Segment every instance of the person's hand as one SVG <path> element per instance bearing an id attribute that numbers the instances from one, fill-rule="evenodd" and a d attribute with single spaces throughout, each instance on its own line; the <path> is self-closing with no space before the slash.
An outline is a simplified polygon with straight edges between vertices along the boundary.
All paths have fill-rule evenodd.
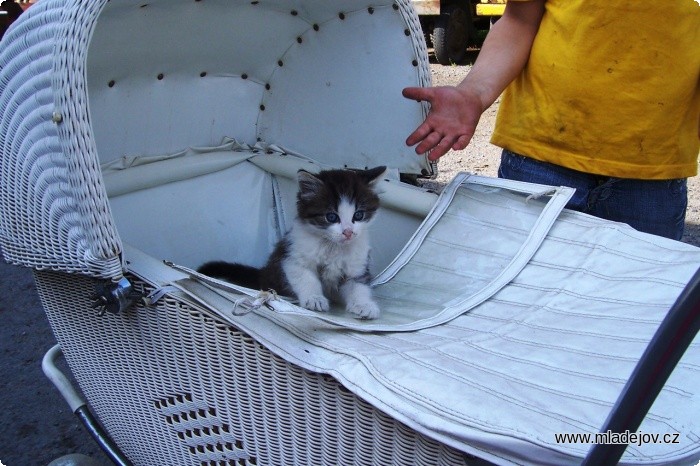
<path id="1" fill-rule="evenodd" d="M 410 87 L 403 89 L 403 96 L 412 100 L 429 102 L 431 107 L 426 120 L 406 139 L 406 144 L 410 146 L 418 144 L 415 150 L 419 154 L 423 154 L 431 150 L 428 159 L 434 162 L 451 149 L 462 150 L 468 145 L 472 138 L 483 109 L 483 105 L 477 95 L 463 88 L 449 86 L 430 88 Z"/>

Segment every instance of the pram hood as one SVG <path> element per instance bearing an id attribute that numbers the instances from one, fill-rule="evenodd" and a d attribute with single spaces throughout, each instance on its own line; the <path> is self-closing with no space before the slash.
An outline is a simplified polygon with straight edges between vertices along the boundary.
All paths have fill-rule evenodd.
<path id="1" fill-rule="evenodd" d="M 7 261 L 35 268 L 77 272 L 97 277 L 117 279 L 123 273 L 123 246 L 112 219 L 99 165 L 124 157 L 165 154 L 199 146 L 214 146 L 228 136 L 250 145 L 264 141 L 310 157 L 323 166 L 361 168 L 385 164 L 404 173 L 431 175 L 433 166 L 402 143 L 406 135 L 422 121 L 426 107 L 402 98 L 401 87 L 430 84 L 426 49 L 418 20 L 408 2 L 314 1 L 89 1 L 44 0 L 38 3 L 6 34 L 0 54 L 2 127 L 0 132 L 2 191 L 0 198 L 0 241 Z"/>

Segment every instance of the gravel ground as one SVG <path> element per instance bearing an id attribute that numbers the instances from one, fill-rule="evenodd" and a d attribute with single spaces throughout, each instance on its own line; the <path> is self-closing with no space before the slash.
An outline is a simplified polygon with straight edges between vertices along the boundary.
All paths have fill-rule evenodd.
<path id="1" fill-rule="evenodd" d="M 437 183 L 437 188 L 441 187 L 457 173 L 463 171 L 485 176 L 496 177 L 500 158 L 500 148 L 488 143 L 493 129 L 498 108 L 499 101 L 496 101 L 482 116 L 476 132 L 470 144 L 464 151 L 451 151 L 440 159 Z M 700 181 L 697 176 L 688 180 L 688 203 L 685 233 L 682 241 L 695 245 L 700 247 Z M 436 64 L 431 64 L 431 69 L 434 86 L 445 85 L 453 85 L 459 83 L 472 67 L 468 64 L 453 66 L 444 66 Z"/>

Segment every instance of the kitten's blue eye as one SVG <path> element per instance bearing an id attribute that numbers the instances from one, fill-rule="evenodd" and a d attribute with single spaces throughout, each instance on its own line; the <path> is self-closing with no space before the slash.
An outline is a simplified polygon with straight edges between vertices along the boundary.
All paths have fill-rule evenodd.
<path id="1" fill-rule="evenodd" d="M 339 216 L 336 213 L 330 212 L 331 213 L 327 213 L 325 217 L 328 222 L 331 223 L 338 223 L 340 219 L 339 220 Z"/>
<path id="2" fill-rule="evenodd" d="M 359 221 L 363 220 L 365 216 L 365 212 L 361 210 L 359 210 L 355 212 L 353 216 L 353 221 Z"/>

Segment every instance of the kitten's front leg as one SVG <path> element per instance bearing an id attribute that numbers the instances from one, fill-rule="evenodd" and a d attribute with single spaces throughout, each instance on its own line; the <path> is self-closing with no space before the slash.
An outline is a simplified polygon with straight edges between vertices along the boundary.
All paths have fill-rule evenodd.
<path id="1" fill-rule="evenodd" d="M 303 266 L 290 261 L 283 265 L 283 269 L 290 286 L 299 300 L 300 306 L 311 310 L 324 312 L 329 310 L 329 301 L 323 294 L 323 287 L 318 277 L 314 272 Z"/>
<path id="2" fill-rule="evenodd" d="M 346 310 L 360 319 L 374 319 L 380 316 L 380 312 L 379 306 L 373 301 L 371 288 L 366 284 L 352 280 L 347 280 L 340 288 L 341 295 L 346 304 Z"/>

